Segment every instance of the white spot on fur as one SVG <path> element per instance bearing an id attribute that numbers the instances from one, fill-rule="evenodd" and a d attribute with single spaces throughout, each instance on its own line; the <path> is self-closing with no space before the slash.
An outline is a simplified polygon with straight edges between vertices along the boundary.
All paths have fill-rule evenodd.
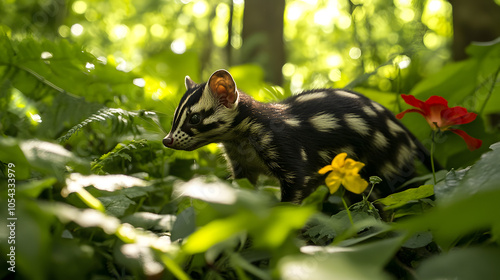
<path id="1" fill-rule="evenodd" d="M 327 97 L 328 95 L 328 93 L 324 92 L 317 92 L 315 93 L 303 94 L 297 97 L 296 101 L 299 102 L 304 102 L 317 99 L 322 99 Z"/>
<path id="2" fill-rule="evenodd" d="M 311 176 L 305 176 L 304 179 L 304 183 L 302 184 L 306 185 L 309 181 L 311 178 Z"/>
<path id="3" fill-rule="evenodd" d="M 343 153 L 341 152 L 347 153 L 348 157 L 349 158 L 353 158 L 353 159 L 357 157 L 356 153 L 354 151 L 353 147 L 349 146 L 344 146 L 346 147 L 341 148 L 339 153 Z"/>
<path id="4" fill-rule="evenodd" d="M 295 173 L 291 172 L 288 172 L 285 176 L 285 181 L 289 183 L 294 183 L 295 179 L 296 178 Z"/>
<path id="5" fill-rule="evenodd" d="M 377 110 L 380 112 L 385 112 L 385 108 L 383 106 L 376 102 L 372 101 L 372 106 Z"/>
<path id="6" fill-rule="evenodd" d="M 397 136 L 398 133 L 403 133 L 405 132 L 403 128 L 391 119 L 387 119 L 387 121 L 386 123 L 388 127 L 390 132 L 393 136 Z"/>
<path id="7" fill-rule="evenodd" d="M 330 155 L 333 154 L 328 150 L 322 150 L 318 152 L 319 157 L 326 162 L 330 163 L 333 159 L 334 158 Z"/>
<path id="8" fill-rule="evenodd" d="M 336 129 L 340 127 L 339 122 L 338 124 L 339 119 L 330 114 L 324 113 L 320 113 L 310 118 L 309 121 L 313 126 L 315 129 L 321 132 L 328 132 L 332 130 Z"/>
<path id="9" fill-rule="evenodd" d="M 377 115 L 377 114 L 373 109 L 368 106 L 364 106 L 366 107 L 363 107 L 363 111 L 369 116 L 372 117 L 376 117 Z"/>
<path id="10" fill-rule="evenodd" d="M 403 166 L 410 161 L 413 156 L 413 152 L 409 147 L 405 145 L 401 145 L 398 150 L 397 157 L 397 161 L 399 165 L 399 166 Z"/>
<path id="11" fill-rule="evenodd" d="M 344 118 L 348 126 L 359 134 L 364 135 L 368 135 L 369 133 L 369 127 L 367 123 L 359 115 L 353 114 L 346 114 L 345 113 Z"/>
<path id="12" fill-rule="evenodd" d="M 302 148 L 300 152 L 301 152 L 301 157 L 303 161 L 307 161 L 308 158 L 306 152 L 304 148 Z"/>
<path id="13" fill-rule="evenodd" d="M 384 149 L 389 143 L 387 139 L 380 131 L 376 131 L 373 135 L 373 140 L 376 147 L 380 149 Z"/>
<path id="14" fill-rule="evenodd" d="M 391 175 L 396 174 L 398 173 L 398 169 L 389 161 L 385 163 L 381 170 L 384 177 L 391 177 Z"/>
<path id="15" fill-rule="evenodd" d="M 296 127 L 300 126 L 301 122 L 299 119 L 295 118 L 291 117 L 293 118 L 285 119 L 284 121 L 287 125 L 291 126 Z"/>
<path id="16" fill-rule="evenodd" d="M 359 96 L 353 93 L 345 91 L 339 90 L 337 91 L 335 91 L 335 93 L 341 96 L 349 98 L 359 98 Z"/>

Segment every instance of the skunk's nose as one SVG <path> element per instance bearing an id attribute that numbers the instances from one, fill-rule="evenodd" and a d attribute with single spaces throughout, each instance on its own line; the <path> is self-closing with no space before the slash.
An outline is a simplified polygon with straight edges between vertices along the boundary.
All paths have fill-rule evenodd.
<path id="1" fill-rule="evenodd" d="M 173 144 L 174 140 L 171 134 L 168 134 L 163 140 L 163 142 L 164 146 L 169 147 Z"/>

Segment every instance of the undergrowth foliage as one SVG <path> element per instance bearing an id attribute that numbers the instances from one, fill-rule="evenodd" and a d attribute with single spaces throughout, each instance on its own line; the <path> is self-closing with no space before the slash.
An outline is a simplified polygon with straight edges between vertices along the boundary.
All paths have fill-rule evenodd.
<path id="1" fill-rule="evenodd" d="M 277 183 L 263 178 L 255 187 L 246 180 L 230 180 L 223 162 L 213 146 L 188 153 L 169 150 L 162 146 L 163 128 L 169 125 L 174 107 L 144 96 L 144 89 L 134 85 L 135 74 L 118 71 L 113 65 L 103 63 L 77 45 L 62 41 L 51 42 L 28 37 L 15 39 L 2 32 L 0 36 L 0 165 L 1 172 L 0 249 L 2 258 L 0 278 L 11 276 L 8 253 L 15 252 L 14 267 L 16 279 L 329 279 L 333 277 L 349 279 L 392 279 L 397 278 L 440 279 L 456 278 L 465 279 L 500 279 L 500 218 L 499 125 L 494 121 L 499 112 L 500 90 L 498 86 L 500 58 L 500 43 L 469 47 L 471 58 L 463 62 L 450 64 L 437 74 L 421 82 L 409 93 L 423 100 L 438 93 L 454 105 L 461 105 L 479 114 L 475 124 L 465 129 L 484 142 L 480 149 L 470 153 L 459 137 L 443 135 L 436 156 L 447 169 L 436 174 L 436 185 L 428 172 L 413 183 L 419 186 L 375 201 L 364 199 L 345 210 L 338 195 L 330 195 L 327 187 L 321 186 L 300 205 L 279 203 Z M 430 130 L 409 115 L 403 120 L 425 145 L 430 146 Z M 399 102 L 396 94 L 356 88 L 391 109 Z M 13 217 L 17 218 L 13 245 L 6 224 Z M 14 203 L 14 212 L 7 211 L 8 202 Z"/>
<path id="2" fill-rule="evenodd" d="M 139 134 L 139 129 L 134 123 L 134 119 L 138 117 L 149 118 L 153 118 L 157 115 L 153 112 L 146 111 L 134 112 L 126 111 L 122 109 L 114 108 L 104 108 L 99 110 L 99 111 L 83 121 L 72 128 L 64 135 L 58 138 L 57 140 L 59 143 L 63 143 L 67 141 L 72 135 L 76 133 L 83 128 L 93 122 L 102 122 L 107 120 L 111 120 L 112 128 L 112 132 L 115 133 L 131 132 L 135 135 Z M 158 124 L 157 120 L 155 123 Z"/>

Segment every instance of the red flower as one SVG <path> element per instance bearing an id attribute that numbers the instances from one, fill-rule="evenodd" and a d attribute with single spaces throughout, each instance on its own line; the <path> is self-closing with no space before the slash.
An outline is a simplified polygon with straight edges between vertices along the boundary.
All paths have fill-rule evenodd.
<path id="1" fill-rule="evenodd" d="M 415 112 L 420 114 L 425 117 L 425 118 L 433 130 L 439 130 L 443 131 L 448 130 L 462 137 L 471 151 L 477 149 L 482 145 L 482 141 L 472 137 L 462 130 L 450 128 L 451 126 L 469 123 L 476 119 L 477 113 L 468 112 L 464 107 L 457 106 L 449 108 L 448 105 L 448 101 L 442 97 L 438 96 L 432 96 L 424 102 L 415 98 L 414 96 L 402 94 L 402 97 L 406 103 L 417 108 L 418 109 L 408 109 L 396 115 L 396 118 L 401 119 L 406 113 Z"/>

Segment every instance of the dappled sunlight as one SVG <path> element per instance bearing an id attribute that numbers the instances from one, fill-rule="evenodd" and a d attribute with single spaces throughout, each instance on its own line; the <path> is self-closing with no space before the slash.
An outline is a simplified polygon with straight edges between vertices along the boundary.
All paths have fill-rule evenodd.
<path id="1" fill-rule="evenodd" d="M 463 1 L 431 0 L 169 0 L 155 1 L 134 0 L 12 1 L 0 2 L 0 177 L 3 182 L 0 193 L 0 218 L 6 231 L 0 234 L 0 249 L 6 259 L 0 277 L 23 279 L 286 279 L 458 279 L 468 274 L 477 279 L 499 279 L 500 202 L 500 132 L 500 40 L 482 35 L 489 25 L 500 34 L 500 17 L 494 13 L 500 0 Z M 419 163 L 413 168 L 403 168 L 415 158 Z M 469 43 L 479 35 L 481 43 Z"/>

